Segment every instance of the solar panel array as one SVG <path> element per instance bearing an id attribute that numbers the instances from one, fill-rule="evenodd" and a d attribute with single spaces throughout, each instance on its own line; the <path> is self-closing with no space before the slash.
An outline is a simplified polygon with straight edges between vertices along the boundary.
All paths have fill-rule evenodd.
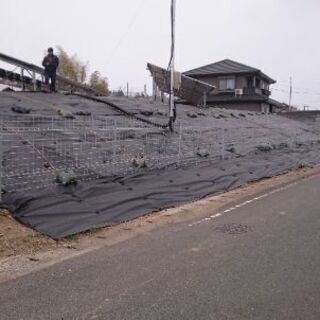
<path id="1" fill-rule="evenodd" d="M 216 89 L 211 85 L 201 81 L 192 78 L 176 72 L 175 77 L 175 95 L 180 98 L 185 100 L 190 103 L 197 105 L 201 104 L 206 96 Z M 156 84 L 161 91 L 166 93 L 170 93 L 170 71 L 152 64 L 148 63 L 147 66 Z"/>

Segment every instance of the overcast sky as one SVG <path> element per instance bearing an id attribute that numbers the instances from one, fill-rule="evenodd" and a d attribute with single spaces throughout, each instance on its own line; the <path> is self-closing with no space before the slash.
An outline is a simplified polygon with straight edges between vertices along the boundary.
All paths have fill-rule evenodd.
<path id="1" fill-rule="evenodd" d="M 112 88 L 117 89 L 128 81 L 132 89 L 142 91 L 145 83 L 151 88 L 150 76 L 146 70 L 147 61 L 163 66 L 167 65 L 169 57 L 170 33 L 170 0 L 56 0 L 52 1 L 34 0 L 0 0 L 2 30 L 0 45 L 0 52 L 37 64 L 41 63 L 44 51 L 47 47 L 60 45 L 70 54 L 76 53 L 83 61 L 89 61 L 91 70 L 98 70 L 109 79 Z M 320 0 L 177 0 L 177 69 L 183 71 L 228 58 L 259 68 L 279 82 L 274 86 L 273 97 L 288 103 L 289 79 L 292 75 L 294 87 L 293 104 L 320 106 L 320 44 L 319 40 L 320 22 Z"/>

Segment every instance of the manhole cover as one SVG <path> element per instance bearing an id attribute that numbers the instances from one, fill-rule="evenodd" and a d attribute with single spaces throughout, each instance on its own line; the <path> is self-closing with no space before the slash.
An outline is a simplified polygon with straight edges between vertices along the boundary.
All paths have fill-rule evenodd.
<path id="1" fill-rule="evenodd" d="M 238 224 L 221 224 L 223 225 L 218 225 L 214 226 L 214 230 L 217 232 L 229 234 L 233 235 L 236 234 L 245 234 L 243 233 L 253 232 L 252 227 L 246 225 Z"/>

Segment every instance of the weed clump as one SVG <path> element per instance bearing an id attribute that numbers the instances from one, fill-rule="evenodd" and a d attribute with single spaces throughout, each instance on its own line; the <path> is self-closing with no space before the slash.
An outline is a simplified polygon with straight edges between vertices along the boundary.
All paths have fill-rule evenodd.
<path id="1" fill-rule="evenodd" d="M 272 150 L 272 146 L 269 144 L 265 144 L 257 146 L 257 150 L 263 152 L 270 152 Z"/>
<path id="2" fill-rule="evenodd" d="M 79 112 L 75 112 L 74 114 L 80 116 L 91 116 L 91 112 L 85 111 L 77 111 Z"/>
<path id="3" fill-rule="evenodd" d="M 187 116 L 190 118 L 197 118 L 198 117 L 197 114 L 189 112 L 188 111 Z"/>
<path id="4" fill-rule="evenodd" d="M 58 109 L 57 111 L 58 115 L 62 116 L 63 118 L 70 119 L 75 119 L 75 117 L 72 113 L 65 111 L 61 109 Z"/>
<path id="5" fill-rule="evenodd" d="M 21 114 L 30 114 L 31 110 L 31 109 L 23 107 L 17 106 L 13 106 L 11 109 L 13 112 Z"/>
<path id="6" fill-rule="evenodd" d="M 65 169 L 63 170 L 58 172 L 56 176 L 56 181 L 58 184 L 62 184 L 64 186 L 74 185 L 77 184 L 77 178 L 74 172 L 70 169 Z"/>
<path id="7" fill-rule="evenodd" d="M 208 158 L 210 156 L 210 152 L 206 149 L 202 148 L 198 148 L 196 154 L 198 157 L 203 158 Z"/>
<path id="8" fill-rule="evenodd" d="M 234 153 L 236 152 L 236 150 L 233 144 L 231 144 L 227 146 L 226 149 L 227 152 Z"/>
<path id="9" fill-rule="evenodd" d="M 132 159 L 131 163 L 133 167 L 138 168 L 147 168 L 148 166 L 148 160 L 145 155 L 141 154 L 136 157 Z"/>

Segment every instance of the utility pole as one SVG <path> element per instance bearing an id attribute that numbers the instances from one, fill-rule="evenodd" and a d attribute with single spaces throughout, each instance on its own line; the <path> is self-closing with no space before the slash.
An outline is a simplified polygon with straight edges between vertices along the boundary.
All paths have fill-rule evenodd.
<path id="1" fill-rule="evenodd" d="M 175 63 L 175 27 L 176 5 L 176 0 L 171 0 L 171 53 L 169 69 L 170 69 L 170 92 L 169 109 L 169 113 L 170 119 L 169 120 L 170 130 L 173 131 L 174 115 L 174 85 Z"/>
<path id="2" fill-rule="evenodd" d="M 127 82 L 127 86 L 126 90 L 127 92 L 126 93 L 128 99 L 129 96 L 129 82 Z"/>
<path id="3" fill-rule="evenodd" d="M 153 79 L 153 85 L 152 89 L 153 95 L 152 93 L 153 99 L 153 101 L 156 101 L 157 99 L 157 94 L 158 96 L 157 90 L 158 92 L 157 87 L 154 77 Z"/>
<path id="4" fill-rule="evenodd" d="M 24 74 L 24 70 L 25 69 L 21 68 L 21 87 L 23 92 L 25 89 Z"/>
<path id="5" fill-rule="evenodd" d="M 291 107 L 292 99 L 292 77 L 290 77 L 290 83 L 289 98 L 289 107 Z"/>

